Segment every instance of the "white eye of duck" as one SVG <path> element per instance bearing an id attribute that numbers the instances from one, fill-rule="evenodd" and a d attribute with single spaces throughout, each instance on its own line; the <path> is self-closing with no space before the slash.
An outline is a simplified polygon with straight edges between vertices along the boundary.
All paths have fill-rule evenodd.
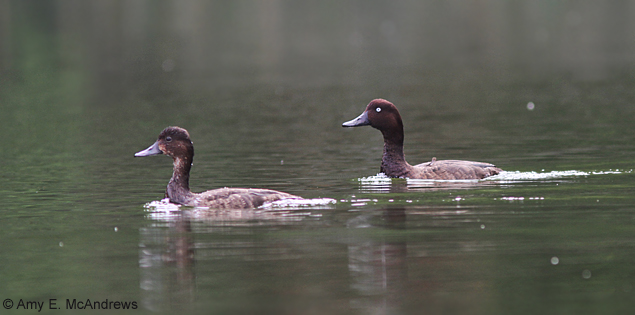
<path id="1" fill-rule="evenodd" d="M 376 112 L 379 112 L 377 113 L 381 112 L 381 108 L 379 107 L 377 107 L 376 110 Z"/>

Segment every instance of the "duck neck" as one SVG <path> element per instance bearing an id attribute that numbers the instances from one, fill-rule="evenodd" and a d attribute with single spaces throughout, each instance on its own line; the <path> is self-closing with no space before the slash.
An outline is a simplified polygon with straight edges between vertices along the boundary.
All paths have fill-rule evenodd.
<path id="1" fill-rule="evenodd" d="M 390 177 L 406 177 L 411 166 L 406 162 L 403 150 L 403 143 L 404 139 L 403 134 L 403 128 L 400 133 L 398 132 L 382 132 L 384 139 L 384 147 L 381 167 L 380 171 Z"/>
<path id="2" fill-rule="evenodd" d="M 171 179 L 168 184 L 166 194 L 171 202 L 181 204 L 185 203 L 185 200 L 193 195 L 189 187 L 189 177 L 190 171 L 192 164 L 192 158 L 178 158 L 174 157 L 174 163 L 173 174 Z"/>

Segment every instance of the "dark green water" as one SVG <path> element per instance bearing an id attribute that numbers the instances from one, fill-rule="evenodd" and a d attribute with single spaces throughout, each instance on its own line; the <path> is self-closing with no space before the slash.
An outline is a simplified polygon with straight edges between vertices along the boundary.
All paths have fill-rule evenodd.
<path id="1" fill-rule="evenodd" d="M 303 314 L 546 314 L 625 313 L 635 308 L 635 174 L 631 172 L 635 161 L 635 31 L 632 3 L 503 1 L 459 3 L 437 2 L 289 2 L 127 1 L 73 2 L 0 1 L 0 178 L 0 229 L 0 300 L 12 299 L 15 314 L 19 300 L 45 302 L 57 298 L 57 306 L 66 309 L 66 301 L 134 301 L 141 311 Z M 225 186 L 271 188 L 310 198 L 333 198 L 338 202 L 328 206 L 261 211 L 168 210 L 143 206 L 161 199 L 172 170 L 169 157 L 132 158 L 134 153 L 150 145 L 168 124 L 187 128 L 197 149 L 190 186 L 196 192 Z M 388 180 L 377 177 L 382 149 L 381 133 L 369 127 L 345 129 L 340 124 L 359 115 L 371 99 L 381 97 L 396 103 L 404 119 L 406 157 L 412 164 L 437 159 L 466 159 L 491 162 L 509 172 L 493 180 L 465 183 Z"/>

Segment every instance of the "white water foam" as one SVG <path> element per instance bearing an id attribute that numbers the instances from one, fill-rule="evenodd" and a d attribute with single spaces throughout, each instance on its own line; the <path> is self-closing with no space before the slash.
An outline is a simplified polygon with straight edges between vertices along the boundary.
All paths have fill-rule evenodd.
<path id="1" fill-rule="evenodd" d="M 306 208 L 317 209 L 321 209 L 330 208 L 330 205 L 336 204 L 336 200 L 329 198 L 317 198 L 313 199 L 283 199 L 265 203 L 257 209 L 264 209 L 268 210 L 277 209 L 302 209 Z"/>
<path id="2" fill-rule="evenodd" d="M 153 201 L 145 204 L 144 207 L 145 209 L 149 209 L 161 211 L 178 211 L 181 206 L 181 205 L 170 203 L 169 198 L 165 198 L 159 201 Z"/>
<path id="3" fill-rule="evenodd" d="M 325 206 L 333 205 L 337 203 L 336 199 L 326 198 L 319 198 L 309 199 L 294 198 L 290 199 L 283 199 L 265 203 L 257 209 L 278 209 L 282 208 L 287 209 L 312 208 L 319 208 L 321 209 Z M 145 204 L 143 208 L 156 212 L 168 212 L 180 210 L 181 205 L 170 203 L 169 199 L 167 198 L 158 201 L 153 201 Z M 210 209 L 207 207 L 195 207 L 194 210 L 205 210 Z"/>
<path id="4" fill-rule="evenodd" d="M 588 172 L 576 170 L 557 171 L 543 172 L 545 171 L 539 172 L 532 171 L 528 172 L 514 171 L 502 171 L 500 174 L 488 177 L 483 180 L 488 181 L 508 181 L 531 180 L 542 180 L 557 179 L 567 177 L 614 174 L 632 173 L 633 169 L 627 170 L 614 169 L 616 170 L 600 171 L 592 171 Z M 383 173 L 376 174 L 378 175 L 359 178 L 357 181 L 363 186 L 389 186 L 392 184 L 393 178 L 388 177 Z M 408 184 L 427 185 L 435 185 L 435 183 L 444 182 L 468 183 L 482 181 L 482 180 L 443 180 L 421 179 L 406 179 Z"/>
<path id="5" fill-rule="evenodd" d="M 393 179 L 388 177 L 383 173 L 376 174 L 378 175 L 359 178 L 357 180 L 362 188 L 362 192 L 389 192 L 392 186 Z"/>
<path id="6" fill-rule="evenodd" d="M 392 178 L 388 177 L 383 173 L 379 173 L 377 174 L 378 175 L 359 178 L 358 181 L 362 185 L 390 185 L 392 182 Z"/>
<path id="7" fill-rule="evenodd" d="M 596 175 L 631 173 L 633 170 L 623 170 L 615 169 L 617 170 L 601 171 L 595 171 L 587 172 L 576 170 L 541 172 L 530 171 L 532 172 L 508 171 L 504 171 L 497 175 L 489 177 L 483 180 L 492 181 L 512 181 L 535 180 L 545 180 L 558 179 L 568 177 L 574 177 Z"/>
<path id="8" fill-rule="evenodd" d="M 319 217 L 320 215 L 305 211 L 301 213 L 293 210 L 304 209 L 310 210 L 325 209 L 330 209 L 332 205 L 336 204 L 336 200 L 328 198 L 318 198 L 314 199 L 284 199 L 266 203 L 256 209 L 228 209 L 220 210 L 210 209 L 206 207 L 196 207 L 187 213 L 190 219 L 205 220 L 237 220 L 260 219 L 287 219 L 295 217 L 299 218 L 304 217 Z M 150 202 L 144 205 L 149 218 L 160 221 L 172 221 L 180 218 L 182 212 L 181 205 L 170 203 L 169 198 L 162 199 L 164 200 Z"/>
<path id="9" fill-rule="evenodd" d="M 181 205 L 170 203 L 169 198 L 165 198 L 159 201 L 153 201 L 145 204 L 144 207 L 148 213 L 148 218 L 161 221 L 170 221 L 177 218 L 180 214 L 180 209 Z"/>

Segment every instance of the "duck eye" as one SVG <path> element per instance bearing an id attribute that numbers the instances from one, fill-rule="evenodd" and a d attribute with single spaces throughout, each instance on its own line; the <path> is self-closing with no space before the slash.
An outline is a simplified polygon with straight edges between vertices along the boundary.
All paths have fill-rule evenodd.
<path id="1" fill-rule="evenodd" d="M 377 113 L 381 112 L 381 108 L 379 107 L 377 107 L 376 110 L 376 112 L 379 112 Z"/>
<path id="2" fill-rule="evenodd" d="M 165 140 L 168 142 L 171 142 L 172 140 L 172 139 L 169 135 L 168 138 L 167 136 Z"/>

